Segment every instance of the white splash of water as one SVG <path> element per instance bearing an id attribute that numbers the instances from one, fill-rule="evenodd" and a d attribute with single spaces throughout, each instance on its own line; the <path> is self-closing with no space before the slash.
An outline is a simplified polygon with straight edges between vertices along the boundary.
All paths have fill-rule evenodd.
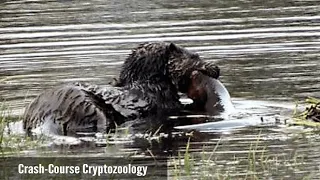
<path id="1" fill-rule="evenodd" d="M 31 130 L 31 132 L 35 135 L 44 135 L 48 136 L 56 134 L 59 134 L 59 127 L 58 123 L 54 123 L 53 120 L 50 119 L 50 117 L 47 117 L 44 121 L 44 123 L 39 126 L 38 127 Z"/>
<path id="2" fill-rule="evenodd" d="M 4 129 L 4 135 L 14 134 L 15 135 L 24 135 L 25 133 L 24 129 L 23 128 L 23 124 L 22 119 L 21 121 L 11 122 L 6 125 Z"/>

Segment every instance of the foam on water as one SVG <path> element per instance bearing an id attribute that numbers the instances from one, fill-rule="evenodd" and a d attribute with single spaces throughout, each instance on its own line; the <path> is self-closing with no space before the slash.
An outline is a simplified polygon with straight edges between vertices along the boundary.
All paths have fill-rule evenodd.
<path id="1" fill-rule="evenodd" d="M 270 125 L 283 124 L 285 120 L 288 120 L 292 113 L 295 107 L 295 105 L 291 103 L 281 102 L 260 101 L 256 100 L 233 99 L 233 101 L 235 106 L 231 114 L 224 115 L 214 116 L 212 122 L 197 124 L 180 126 L 176 126 L 175 129 L 182 130 L 196 130 L 202 132 L 216 132 L 236 130 L 242 128 L 252 126 L 257 126 Z"/>

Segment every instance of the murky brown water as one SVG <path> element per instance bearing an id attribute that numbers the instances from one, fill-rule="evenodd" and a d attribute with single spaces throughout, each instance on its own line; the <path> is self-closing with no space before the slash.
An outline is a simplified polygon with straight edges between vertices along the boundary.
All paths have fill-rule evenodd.
<path id="1" fill-rule="evenodd" d="M 26 104 L 44 89 L 68 82 L 83 81 L 99 84 L 104 84 L 118 74 L 121 65 L 129 51 L 139 43 L 150 41 L 171 41 L 198 53 L 207 61 L 214 61 L 221 67 L 222 73 L 221 80 L 229 90 L 238 109 L 243 110 L 240 120 L 259 120 L 261 116 L 286 118 L 290 117 L 294 100 L 301 100 L 308 96 L 320 97 L 320 85 L 320 9 L 319 2 L 314 0 L 304 1 L 211 1 L 207 0 L 195 1 L 169 0 L 149 1 L 104 1 L 100 0 L 90 1 L 47 1 L 32 0 L 10 1 L 1 0 L 0 7 L 0 100 L 8 103 L 15 114 L 21 114 Z M 204 154 L 210 154 L 220 140 L 220 144 L 211 157 L 214 162 L 210 163 L 211 170 L 206 173 L 219 174 L 228 174 L 232 178 L 245 178 L 248 173 L 248 163 L 242 163 L 249 158 L 251 144 L 257 145 L 256 137 L 260 136 L 258 152 L 263 151 L 269 158 L 263 166 L 268 165 L 270 159 L 277 157 L 277 163 L 268 168 L 250 170 L 259 172 L 256 177 L 277 179 L 282 177 L 286 179 L 301 178 L 309 175 L 315 179 L 320 176 L 319 168 L 320 162 L 319 152 L 320 148 L 319 136 L 294 131 L 282 126 L 273 125 L 251 128 L 242 128 L 236 131 L 225 131 L 217 137 L 202 138 L 191 143 L 191 153 L 197 161 Z M 292 161 L 294 154 L 303 158 L 304 164 Z M 185 141 L 179 141 L 178 151 L 185 151 Z M 202 166 L 196 163 L 195 171 Z"/>

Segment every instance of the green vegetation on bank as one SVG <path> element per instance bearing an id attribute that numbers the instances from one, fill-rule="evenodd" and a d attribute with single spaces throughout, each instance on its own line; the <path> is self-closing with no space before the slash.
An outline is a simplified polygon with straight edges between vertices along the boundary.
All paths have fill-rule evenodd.
<path id="1" fill-rule="evenodd" d="M 294 173 L 297 172 L 304 172 L 302 179 L 311 179 L 315 177 L 314 173 L 303 170 L 308 168 L 305 164 L 305 154 L 292 150 L 292 153 L 274 153 L 264 140 L 264 138 L 260 136 L 261 132 L 256 137 L 249 145 L 249 147 L 244 148 L 242 153 L 236 152 L 232 155 L 232 151 L 224 151 L 229 148 L 223 143 L 228 142 L 228 139 L 219 139 L 213 149 L 207 149 L 205 145 L 203 145 L 202 150 L 193 150 L 193 143 L 189 140 L 184 149 L 181 149 L 179 155 L 170 158 L 169 163 L 169 167 L 172 167 L 169 175 L 174 179 L 196 179 L 207 180 L 215 179 L 219 180 L 240 179 L 248 180 L 259 179 L 280 178 L 288 172 Z M 231 155 L 224 156 L 224 154 L 229 154 Z M 301 135 L 297 135 L 299 138 Z"/>
<path id="2" fill-rule="evenodd" d="M 9 107 L 5 102 L 1 102 L 0 105 L 0 156 L 3 156 L 15 154 L 19 154 L 21 151 L 29 149 L 35 149 L 40 146 L 39 145 L 39 140 L 35 141 L 31 140 L 32 139 L 21 134 L 11 134 L 11 133 L 8 127 L 9 127 L 9 123 L 16 121 L 20 121 L 21 117 L 16 117 L 12 116 L 12 112 Z"/>
<path id="3" fill-rule="evenodd" d="M 320 128 L 320 99 L 310 97 L 305 100 L 305 110 L 301 112 L 298 112 L 298 110 L 295 110 L 293 117 L 293 124 L 295 125 L 299 125 L 311 127 Z"/>
<path id="4" fill-rule="evenodd" d="M 299 171 L 304 172 L 307 167 L 305 164 L 304 154 L 297 151 L 292 151 L 292 153 L 275 154 L 271 152 L 270 147 L 268 147 L 267 143 L 259 134 L 248 146 L 244 146 L 243 152 L 235 152 L 233 156 L 233 160 L 226 160 L 223 152 L 227 149 L 228 144 L 224 144 L 225 140 L 221 139 L 217 141 L 213 149 L 207 149 L 205 145 L 203 145 L 202 150 L 195 152 L 192 142 L 192 133 L 189 133 L 190 138 L 189 138 L 184 149 L 179 149 L 179 152 L 177 156 L 172 156 L 169 160 L 169 166 L 170 176 L 174 179 L 233 179 L 236 177 L 241 177 L 244 179 L 262 179 L 266 177 L 270 177 L 279 176 L 279 173 L 287 171 L 297 172 Z M 32 140 L 24 136 L 10 135 L 6 135 L 4 131 L 9 122 L 11 122 L 17 119 L 12 117 L 9 109 L 3 102 L 0 106 L 0 155 L 8 155 L 15 154 L 27 149 L 38 149 L 41 142 Z M 299 125 L 316 127 L 320 127 L 320 123 L 315 122 L 320 114 L 320 99 L 312 98 L 308 98 L 306 101 L 306 109 L 302 112 L 295 111 L 293 116 L 294 124 Z M 306 173 L 305 179 L 312 179 L 315 175 Z M 126 135 L 129 131 L 120 132 L 116 131 L 115 135 L 122 133 Z M 233 153 L 230 150 L 229 156 Z M 112 141 L 107 138 L 107 142 Z M 244 157 L 242 153 L 247 153 Z M 295 136 L 303 136 L 298 134 Z"/>

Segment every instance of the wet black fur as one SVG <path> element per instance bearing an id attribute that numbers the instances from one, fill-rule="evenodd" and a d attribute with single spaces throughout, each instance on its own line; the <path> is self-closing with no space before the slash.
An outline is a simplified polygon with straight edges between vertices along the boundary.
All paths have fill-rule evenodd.
<path id="1" fill-rule="evenodd" d="M 148 118 L 144 123 L 141 119 L 137 124 L 156 124 L 165 120 L 166 120 L 168 115 L 178 115 L 183 108 L 180 102 L 178 93 L 179 91 L 183 93 L 187 92 L 189 86 L 191 74 L 195 69 L 213 78 L 218 78 L 220 71 L 218 67 L 212 63 L 204 62 L 198 55 L 187 50 L 172 43 L 156 42 L 158 43 L 145 43 L 132 50 L 132 53 L 128 56 L 123 65 L 116 86 L 120 87 L 124 87 L 129 89 L 133 88 L 141 92 L 141 99 L 148 101 L 149 111 L 145 111 L 146 117 Z"/>
<path id="2" fill-rule="evenodd" d="M 179 100 L 178 91 L 185 93 L 189 86 L 191 74 L 195 69 L 205 74 L 214 78 L 218 78 L 220 72 L 218 67 L 213 64 L 204 61 L 195 53 L 193 53 L 184 48 L 178 46 L 172 43 L 156 42 L 158 43 L 145 43 L 132 50 L 132 52 L 125 61 L 119 76 L 119 82 L 115 85 L 119 87 L 124 86 L 130 86 L 134 83 L 139 85 L 142 89 L 141 89 L 149 99 L 151 103 L 150 106 L 154 106 L 158 107 L 158 110 L 176 110 L 182 107 Z M 146 98 L 145 96 L 140 98 Z"/>
<path id="3" fill-rule="evenodd" d="M 89 102 L 92 98 L 100 101 L 99 106 L 92 102 L 92 108 L 99 107 L 104 112 L 107 120 L 113 122 L 105 122 L 109 126 L 114 123 L 118 124 L 127 121 L 132 121 L 136 124 L 140 124 L 148 126 L 156 126 L 163 123 L 168 115 L 176 115 L 183 108 L 179 100 L 178 91 L 185 93 L 190 82 L 190 75 L 193 70 L 198 70 L 209 76 L 216 78 L 219 76 L 219 68 L 213 64 L 205 62 L 196 54 L 189 51 L 172 43 L 160 43 L 148 43 L 142 44 L 133 50 L 131 54 L 126 59 L 122 67 L 116 87 L 109 86 L 106 88 L 97 87 L 93 88 L 89 86 L 76 85 L 80 89 L 76 91 L 85 99 Z M 26 117 L 39 116 L 40 112 L 29 110 L 41 107 L 50 99 L 59 97 L 47 96 L 45 93 L 37 97 L 45 100 L 33 102 L 26 111 Z M 56 99 L 57 103 L 72 104 L 73 99 L 68 99 L 62 100 Z M 33 128 L 38 125 L 27 118 L 23 121 Z M 44 108 L 44 112 L 55 113 L 55 109 Z M 61 117 L 61 122 L 70 118 L 65 117 Z M 41 121 L 41 117 L 35 119 L 34 122 Z M 79 110 L 75 109 L 72 113 L 76 113 Z M 101 106 L 101 102 L 104 102 L 105 106 Z M 80 104 L 80 108 L 87 108 Z M 82 124 L 86 123 L 82 121 L 78 122 Z M 75 119 L 69 121 L 79 121 Z M 67 122 L 70 124 L 77 124 L 75 123 Z M 90 94 L 90 98 L 86 97 Z M 70 127 L 75 129 L 78 127 Z"/>
<path id="4" fill-rule="evenodd" d="M 172 92 L 174 93 L 178 91 L 185 93 L 187 90 L 187 86 L 189 82 L 191 73 L 195 70 L 197 70 L 209 76 L 214 78 L 218 78 L 220 74 L 220 71 L 218 67 L 212 63 L 205 62 L 195 53 L 190 52 L 186 49 L 171 43 L 158 42 L 156 43 L 145 43 L 140 45 L 136 48 L 132 50 L 132 52 L 125 61 L 122 67 L 119 77 L 119 81 L 116 86 L 122 86 L 130 84 L 136 81 L 142 82 L 147 81 L 151 84 L 158 84 L 164 83 L 168 85 L 172 88 L 176 88 L 176 90 Z"/>

